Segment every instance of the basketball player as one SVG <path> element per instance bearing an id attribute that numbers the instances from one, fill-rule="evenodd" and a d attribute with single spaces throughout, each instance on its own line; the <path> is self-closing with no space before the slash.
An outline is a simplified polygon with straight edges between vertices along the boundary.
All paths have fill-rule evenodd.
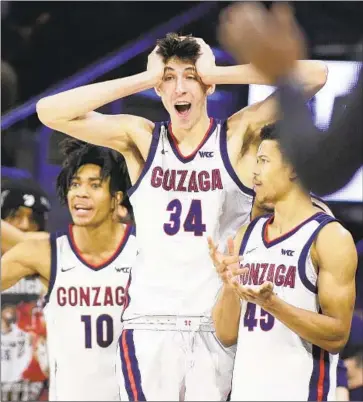
<path id="1" fill-rule="evenodd" d="M 2 257 L 1 287 L 7 289 L 27 274 L 39 273 L 48 290 L 45 299 L 44 311 L 47 327 L 51 382 L 50 389 L 50 400 L 79 400 L 84 401 L 119 400 L 115 370 L 115 362 L 117 339 L 121 329 L 121 312 L 127 303 L 127 290 L 131 267 L 136 256 L 136 245 L 132 227 L 118 222 L 113 216 L 127 188 L 127 181 L 121 155 L 115 156 L 113 151 L 72 139 L 65 142 L 66 158 L 57 180 L 57 192 L 62 202 L 67 203 L 74 224 L 70 226 L 68 232 L 63 234 L 57 233 L 50 235 L 50 240 L 28 240 L 15 246 Z"/>
<path id="2" fill-rule="evenodd" d="M 213 313 L 218 338 L 225 345 L 237 344 L 231 400 L 335 400 L 337 355 L 348 339 L 355 298 L 355 274 L 357 262 L 357 255 L 352 237 L 334 218 L 313 206 L 309 194 L 301 187 L 291 165 L 282 157 L 273 124 L 264 128 L 261 134 L 262 142 L 258 151 L 254 179 L 256 197 L 261 203 L 268 202 L 274 204 L 274 213 L 257 218 L 238 232 L 234 243 L 241 256 L 222 257 L 218 255 L 213 242 L 209 239 L 212 256 L 224 283 Z M 233 254 L 233 241 L 229 239 L 229 252 Z M 238 262 L 242 255 L 241 269 Z"/>
<path id="3" fill-rule="evenodd" d="M 214 92 L 216 84 L 269 84 L 251 65 L 216 67 L 211 49 L 201 39 L 170 34 L 160 41 L 149 57 L 146 71 L 132 76 L 77 88 L 40 100 L 37 105 L 38 116 L 45 125 L 80 139 L 115 149 L 124 154 L 133 186 L 129 192 L 134 210 L 140 248 L 130 289 L 130 303 L 124 315 L 125 329 L 120 338 L 120 379 L 121 399 L 129 400 L 225 400 L 230 390 L 233 352 L 224 350 L 215 338 L 211 310 L 221 283 L 209 259 L 207 243 L 204 238 L 209 233 L 217 242 L 234 233 L 240 225 L 249 221 L 253 199 L 252 182 L 252 168 L 255 158 L 258 138 L 255 134 L 262 125 L 275 118 L 275 103 L 273 95 L 265 101 L 239 111 L 225 122 L 207 116 L 207 98 Z M 141 117 L 129 115 L 104 115 L 94 111 L 106 103 L 154 87 L 170 116 L 170 122 L 155 123 Z M 324 85 L 326 78 L 326 67 L 320 62 L 301 61 L 297 67 L 297 72 L 304 83 L 307 96 L 312 96 Z"/>
<path id="4" fill-rule="evenodd" d="M 6 401 L 19 400 L 28 400 L 23 398 L 24 388 L 22 385 L 23 381 L 23 373 L 29 365 L 32 359 L 32 355 L 31 334 L 19 328 L 17 321 L 16 306 L 8 304 L 2 306 L 1 315 L 1 366 L 2 400 Z"/>
<path id="5" fill-rule="evenodd" d="M 2 236 L 1 248 L 2 254 L 19 242 L 29 238 L 44 238 L 47 236 L 41 232 L 45 230 L 47 215 L 50 210 L 50 203 L 47 194 L 41 189 L 37 183 L 29 179 L 12 179 L 4 178 L 2 185 L 1 198 L 1 238 Z"/>

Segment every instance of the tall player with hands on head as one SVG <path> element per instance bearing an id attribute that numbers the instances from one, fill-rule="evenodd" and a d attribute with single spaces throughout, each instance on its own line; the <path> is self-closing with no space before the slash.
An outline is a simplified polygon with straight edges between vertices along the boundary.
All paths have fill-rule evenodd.
<path id="1" fill-rule="evenodd" d="M 207 244 L 204 238 L 208 233 L 217 242 L 234 234 L 238 227 L 249 221 L 253 201 L 252 170 L 259 141 L 257 133 L 263 125 L 276 119 L 275 96 L 271 96 L 264 101 L 241 110 L 223 122 L 207 115 L 207 100 L 218 84 L 270 84 L 252 65 L 216 67 L 212 50 L 202 39 L 169 34 L 161 39 L 149 57 L 146 71 L 127 77 L 80 87 L 42 99 L 37 104 L 38 116 L 45 125 L 85 141 L 115 149 L 124 155 L 133 186 L 129 193 L 135 216 L 139 249 L 130 287 L 130 303 L 124 314 L 124 329 L 120 338 L 120 387 L 122 400 L 225 400 L 229 394 L 234 351 L 223 349 L 215 337 L 211 311 L 221 284 L 209 258 Z M 124 114 L 108 115 L 95 112 L 99 107 L 116 100 L 154 87 L 170 116 L 170 122 L 155 123 L 142 117 Z M 296 72 L 300 77 L 308 97 L 313 96 L 326 82 L 326 67 L 320 62 L 302 61 L 297 64 Z"/>
<path id="2" fill-rule="evenodd" d="M 228 242 L 229 256 L 224 256 L 218 253 L 212 239 L 209 239 L 210 253 L 218 272 L 224 283 L 213 311 L 217 337 L 225 345 L 237 344 L 231 400 L 335 400 L 338 353 L 345 345 L 349 335 L 355 298 L 355 275 L 357 264 L 357 254 L 351 234 L 332 217 L 313 205 L 310 195 L 300 184 L 292 166 L 282 154 L 274 124 L 263 128 L 261 132 L 262 143 L 259 148 L 254 176 L 256 199 L 262 204 L 269 203 L 274 205 L 274 213 L 255 218 L 248 226 L 241 227 L 234 241 L 230 238 Z M 264 364 L 255 364 L 259 360 Z"/>

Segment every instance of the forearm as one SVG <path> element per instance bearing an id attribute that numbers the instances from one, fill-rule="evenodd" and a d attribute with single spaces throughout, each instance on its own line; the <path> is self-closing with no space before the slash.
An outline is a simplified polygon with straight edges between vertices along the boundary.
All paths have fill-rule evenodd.
<path id="1" fill-rule="evenodd" d="M 339 320 L 325 315 L 298 308 L 287 303 L 274 294 L 270 303 L 262 307 L 303 339 L 326 350 L 331 353 L 338 353 L 345 344 L 347 337 L 346 331 Z"/>
<path id="2" fill-rule="evenodd" d="M 243 64 L 245 65 L 225 66 L 217 66 L 210 71 L 205 80 L 208 84 L 249 84 L 272 85 L 277 84 L 274 80 L 268 77 L 263 74 L 251 64 Z M 317 61 L 303 60 L 296 62 L 294 73 L 298 78 L 304 90 L 310 93 L 312 90 L 316 92 L 316 88 L 320 88 L 326 83 L 327 71 L 324 63 Z"/>
<path id="3" fill-rule="evenodd" d="M 234 290 L 226 285 L 224 285 L 220 293 L 217 301 L 213 310 L 213 319 L 216 330 L 216 334 L 219 340 L 226 346 L 231 346 L 237 342 L 240 315 L 241 311 L 241 300 L 234 291 Z"/>
<path id="4" fill-rule="evenodd" d="M 16 272 L 11 272 L 11 270 L 6 267 L 5 268 L 5 263 L 2 258 L 1 265 L 2 263 L 1 275 L 1 279 L 0 290 L 3 291 L 15 285 L 22 277 L 18 276 Z"/>
<path id="5" fill-rule="evenodd" d="M 26 238 L 26 234 L 13 226 L 7 222 L 3 220 L 1 220 L 1 235 L 2 243 L 1 247 L 2 253 L 4 253 L 20 242 L 25 240 Z"/>
<path id="6" fill-rule="evenodd" d="M 1 232 L 2 246 L 1 244 L 2 254 L 9 250 L 17 244 L 23 241 L 30 239 L 45 239 L 49 237 L 49 234 L 45 232 L 24 232 L 18 229 L 7 222 L 1 219 Z"/>
<path id="7" fill-rule="evenodd" d="M 142 91 L 151 88 L 156 84 L 155 77 L 148 72 L 144 72 L 132 76 L 79 87 L 58 94 L 43 98 L 37 103 L 37 111 L 39 118 L 42 122 L 55 121 L 69 121 L 85 115 L 90 112 L 95 110 L 104 105 L 119 99 Z"/>

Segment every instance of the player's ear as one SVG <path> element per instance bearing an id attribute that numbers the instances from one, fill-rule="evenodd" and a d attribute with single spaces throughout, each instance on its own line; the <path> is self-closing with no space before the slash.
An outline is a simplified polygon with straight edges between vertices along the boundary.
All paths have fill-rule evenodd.
<path id="1" fill-rule="evenodd" d="M 113 210 L 116 210 L 118 206 L 122 203 L 123 197 L 123 193 L 122 191 L 118 191 L 114 193 L 113 198 Z"/>
<path id="2" fill-rule="evenodd" d="M 159 85 L 158 87 L 154 87 L 154 89 L 156 93 L 160 98 L 161 96 L 161 92 L 159 88 Z"/>
<path id="3" fill-rule="evenodd" d="M 207 96 L 208 96 L 212 95 L 215 91 L 216 87 L 216 85 L 211 85 L 209 86 L 208 87 L 206 92 Z"/>
<path id="4" fill-rule="evenodd" d="M 113 199 L 113 219 L 118 222 L 122 221 L 127 218 L 128 214 L 128 210 L 127 209 L 122 203 L 124 196 L 123 191 L 119 191 L 114 194 Z"/>

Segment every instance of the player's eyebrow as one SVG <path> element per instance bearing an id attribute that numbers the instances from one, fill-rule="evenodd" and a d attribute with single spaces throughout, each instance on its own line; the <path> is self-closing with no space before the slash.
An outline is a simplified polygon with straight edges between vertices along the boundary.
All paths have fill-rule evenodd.
<path id="1" fill-rule="evenodd" d="M 88 177 L 87 180 L 90 181 L 102 181 L 102 178 L 100 177 Z M 81 177 L 79 176 L 74 176 L 73 175 L 72 180 L 81 180 Z"/>
<path id="2" fill-rule="evenodd" d="M 171 72 L 175 72 L 175 69 L 171 68 L 173 67 L 166 66 L 164 69 L 164 73 L 169 71 Z M 185 71 L 183 72 L 188 71 L 196 72 L 196 71 L 195 67 L 189 66 L 191 67 L 187 67 L 183 70 Z"/>

